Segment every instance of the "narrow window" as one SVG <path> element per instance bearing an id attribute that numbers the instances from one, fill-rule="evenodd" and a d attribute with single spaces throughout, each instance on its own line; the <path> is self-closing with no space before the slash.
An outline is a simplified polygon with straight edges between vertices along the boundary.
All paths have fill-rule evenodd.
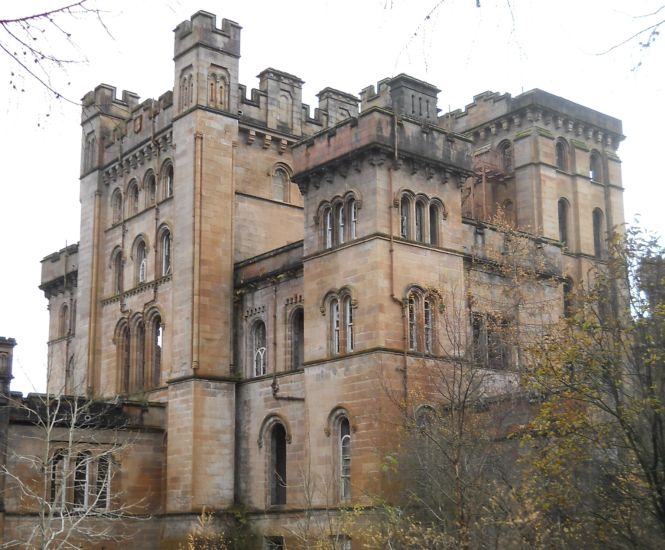
<path id="1" fill-rule="evenodd" d="M 345 339 L 346 340 L 345 344 L 346 352 L 352 352 L 354 348 L 353 323 L 353 310 L 351 297 L 348 296 L 343 300 L 344 308 Z"/>
<path id="2" fill-rule="evenodd" d="M 335 298 L 331 303 L 331 312 L 332 334 L 332 352 L 336 355 L 340 353 L 340 320 L 339 301 Z"/>
<path id="3" fill-rule="evenodd" d="M 569 206 L 568 202 L 565 198 L 561 198 L 558 202 L 558 212 L 559 234 L 559 239 L 563 245 L 568 245 L 568 218 Z"/>
<path id="4" fill-rule="evenodd" d="M 555 146 L 556 166 L 559 170 L 566 171 L 568 170 L 567 163 L 567 150 L 564 141 L 557 141 Z"/>
<path id="5" fill-rule="evenodd" d="M 287 197 L 289 178 L 285 171 L 281 168 L 277 168 L 274 172 L 272 179 L 273 199 L 284 202 L 287 201 Z"/>
<path id="6" fill-rule="evenodd" d="M 439 207 L 435 204 L 431 204 L 429 210 L 429 240 L 430 244 L 434 245 L 438 245 L 439 221 Z"/>
<path id="7" fill-rule="evenodd" d="M 271 434 L 271 505 L 282 505 L 286 504 L 286 490 L 287 486 L 286 467 L 286 432 L 283 424 L 276 424 L 273 428 Z"/>
<path id="8" fill-rule="evenodd" d="M 172 197 L 173 193 L 174 173 L 173 169 L 173 165 L 169 163 L 164 171 L 163 182 L 164 194 L 164 198 Z"/>
<path id="9" fill-rule="evenodd" d="M 139 322 L 136 327 L 136 374 L 137 388 L 140 390 L 144 389 L 145 385 L 145 326 L 143 322 Z"/>
<path id="10" fill-rule="evenodd" d="M 419 242 L 424 242 L 424 230 L 423 226 L 424 222 L 424 206 L 421 201 L 417 201 L 415 208 L 415 240 Z"/>
<path id="11" fill-rule="evenodd" d="M 133 183 L 130 187 L 128 195 L 129 195 L 129 210 L 128 214 L 133 215 L 137 213 L 139 209 L 139 191 L 137 183 Z"/>
<path id="12" fill-rule="evenodd" d="M 409 237 L 410 215 L 410 201 L 406 195 L 401 198 L 400 204 L 400 236 L 405 239 Z"/>
<path id="13" fill-rule="evenodd" d="M 590 156 L 589 176 L 592 181 L 599 182 L 601 181 L 601 159 L 599 154 L 597 151 L 593 151 Z"/>
<path id="14" fill-rule="evenodd" d="M 113 193 L 111 202 L 112 204 L 112 223 L 114 224 L 119 223 L 122 219 L 122 195 L 119 189 L 116 189 Z"/>
<path id="15" fill-rule="evenodd" d="M 351 442 L 350 427 L 348 418 L 344 417 L 340 420 L 339 429 L 339 454 L 340 498 L 344 500 L 351 498 Z"/>
<path id="16" fill-rule="evenodd" d="M 263 321 L 257 321 L 254 326 L 253 331 L 253 358 L 254 376 L 261 376 L 266 374 L 267 370 L 266 359 L 267 361 L 266 334 L 266 328 Z"/>
<path id="17" fill-rule="evenodd" d="M 89 481 L 89 473 L 90 457 L 89 453 L 81 453 L 77 454 L 74 477 L 74 486 L 73 503 L 75 508 L 81 509 L 85 509 L 88 507 Z"/>
<path id="18" fill-rule="evenodd" d="M 336 207 L 337 234 L 337 244 L 341 244 L 345 242 L 345 227 L 346 217 L 345 210 L 343 204 L 341 204 Z"/>
<path id="19" fill-rule="evenodd" d="M 69 331 L 69 309 L 67 304 L 63 304 L 60 310 L 58 333 L 58 337 L 64 337 L 68 335 Z"/>
<path id="20" fill-rule="evenodd" d="M 479 314 L 472 314 L 472 349 L 473 359 L 477 366 L 485 366 L 487 362 L 487 339 L 485 323 L 483 316 Z"/>
<path id="21" fill-rule="evenodd" d="M 511 174 L 513 171 L 513 149 L 512 144 L 508 141 L 504 141 L 499 147 L 499 151 L 502 165 L 503 169 L 506 174 Z"/>
<path id="22" fill-rule="evenodd" d="M 603 251 L 602 242 L 603 234 L 602 236 L 603 228 L 603 212 L 599 208 L 595 208 L 592 215 L 593 223 L 593 232 L 594 254 L 595 258 L 600 258 Z"/>
<path id="23" fill-rule="evenodd" d="M 292 317 L 292 369 L 298 369 L 303 366 L 304 358 L 304 314 L 302 308 L 298 308 L 294 313 Z"/>
<path id="24" fill-rule="evenodd" d="M 171 236 L 169 231 L 165 230 L 162 235 L 161 240 L 161 275 L 166 276 L 171 274 Z"/>
<path id="25" fill-rule="evenodd" d="M 128 327 L 124 327 L 121 336 L 121 352 L 120 356 L 121 360 L 121 370 L 122 382 L 121 386 L 124 393 L 128 393 L 130 388 L 130 376 L 131 362 L 130 333 Z"/>
<path id="26" fill-rule="evenodd" d="M 147 276 L 147 266 L 146 247 L 144 241 L 140 241 L 137 245 L 136 250 L 137 279 L 137 283 L 140 284 L 146 282 Z"/>
<path id="27" fill-rule="evenodd" d="M 114 287 L 113 289 L 115 294 L 121 293 L 122 289 L 122 254 L 120 250 L 117 250 L 113 258 L 113 283 Z"/>
<path id="28" fill-rule="evenodd" d="M 350 239 L 355 239 L 357 236 L 357 204 L 355 199 L 349 199 L 348 205 L 350 216 Z"/>
<path id="29" fill-rule="evenodd" d="M 410 295 L 408 299 L 408 340 L 409 350 L 414 351 L 417 349 L 417 308 L 416 299 L 414 295 Z"/>
<path id="30" fill-rule="evenodd" d="M 97 465 L 97 469 L 94 507 L 101 510 L 107 510 L 110 501 L 111 477 L 110 458 L 104 455 L 99 458 Z"/>
<path id="31" fill-rule="evenodd" d="M 573 295 L 572 297 L 573 285 L 572 281 L 568 276 L 563 283 L 563 311 L 564 317 L 569 318 L 572 316 L 573 312 Z"/>
<path id="32" fill-rule="evenodd" d="M 163 329 L 161 321 L 161 317 L 158 315 L 152 319 L 152 384 L 154 388 L 160 385 L 161 377 L 161 363 L 163 344 Z"/>
<path id="33" fill-rule="evenodd" d="M 332 210 L 328 207 L 324 211 L 324 230 L 325 248 L 328 249 L 332 248 L 333 236 Z"/>
<path id="34" fill-rule="evenodd" d="M 154 173 L 150 172 L 148 176 L 146 182 L 147 196 L 147 206 L 154 205 L 156 200 L 156 179 Z"/>
<path id="35" fill-rule="evenodd" d="M 487 350 L 487 367 L 498 370 L 504 370 L 508 368 L 509 352 L 506 342 L 507 323 L 494 320 L 490 320 L 491 322 L 488 321 L 486 326 Z"/>
<path id="36" fill-rule="evenodd" d="M 429 299 L 424 299 L 424 338 L 425 352 L 431 355 L 433 348 L 433 319 L 432 304 Z"/>
<path id="37" fill-rule="evenodd" d="M 56 509 L 60 509 L 64 507 L 66 496 L 66 481 L 67 457 L 65 451 L 57 451 L 54 455 L 51 461 L 50 484 L 50 501 Z"/>

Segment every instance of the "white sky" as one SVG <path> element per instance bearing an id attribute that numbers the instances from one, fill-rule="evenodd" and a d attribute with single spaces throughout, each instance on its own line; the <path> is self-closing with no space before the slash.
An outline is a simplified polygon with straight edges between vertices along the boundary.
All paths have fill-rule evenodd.
<path id="1" fill-rule="evenodd" d="M 101 82 L 138 93 L 142 99 L 155 98 L 173 86 L 173 28 L 201 8 L 219 16 L 237 21 L 243 28 L 240 79 L 248 88 L 258 87 L 257 73 L 269 66 L 297 75 L 305 81 L 303 96 L 312 109 L 317 105 L 315 94 L 326 86 L 357 94 L 363 87 L 403 71 L 440 87 L 439 107 L 443 110 L 462 108 L 478 93 L 487 90 L 516 94 L 538 87 L 621 119 L 627 138 L 618 151 L 622 160 L 627 221 L 640 212 L 642 224 L 665 235 L 664 175 L 651 169 L 662 153 L 659 124 L 665 122 L 665 85 L 662 68 L 665 61 L 665 36 L 645 51 L 634 41 L 603 56 L 596 55 L 653 22 L 654 18 L 634 18 L 657 10 L 665 0 L 482 0 L 478 9 L 475 0 L 291 0 L 285 1 L 91 0 L 92 5 L 107 11 L 102 17 L 113 39 L 92 18 L 63 21 L 80 51 L 68 49 L 53 34 L 40 36 L 65 57 L 86 56 L 88 63 L 69 65 L 66 74 L 52 75 L 75 101 Z M 13 388 L 24 392 L 44 389 L 48 328 L 47 303 L 39 287 L 41 258 L 79 239 L 78 181 L 80 148 L 79 107 L 53 100 L 29 79 L 18 80 L 22 93 L 9 86 L 12 70 L 8 58 L 0 57 L 0 151 L 3 175 L 0 184 L 0 231 L 3 259 L 0 265 L 0 335 L 16 338 Z M 67 1 L 5 0 L 0 7 L 0 18 L 15 17 L 44 10 Z M 438 9 L 426 20 L 427 14 L 438 4 Z"/>

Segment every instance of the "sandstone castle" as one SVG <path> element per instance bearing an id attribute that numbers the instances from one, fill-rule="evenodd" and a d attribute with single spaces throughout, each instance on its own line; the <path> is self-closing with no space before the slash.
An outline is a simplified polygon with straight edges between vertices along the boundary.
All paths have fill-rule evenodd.
<path id="1" fill-rule="evenodd" d="M 451 344 L 440 323 L 454 295 L 463 303 L 457 329 L 469 344 L 466 352 L 496 379 L 495 388 L 516 383 L 520 357 L 509 346 L 499 343 L 488 323 L 493 290 L 502 286 L 499 275 L 483 267 L 487 249 L 500 247 L 496 215 L 527 231 L 550 277 L 531 292 L 555 307 L 549 315 L 564 315 L 567 294 L 604 255 L 609 230 L 624 223 L 619 147 L 623 138 L 621 121 L 538 89 L 515 96 L 484 92 L 463 109 L 439 115 L 436 86 L 404 74 L 382 80 L 355 95 L 328 87 L 319 92 L 316 109 L 302 103 L 302 79 L 271 67 L 260 73 L 258 89 L 247 90 L 238 80 L 242 27 L 200 11 L 175 29 L 173 88 L 157 99 L 142 100 L 135 94 L 102 84 L 83 97 L 80 190 L 81 212 L 80 241 L 42 259 L 42 286 L 49 304 L 49 392 L 108 402 L 102 414 L 130 418 L 125 430 L 131 443 L 115 461 L 88 462 L 75 487 L 60 486 L 64 501 L 86 508 L 90 490 L 102 487 L 101 513 L 116 500 L 141 503 L 140 521 L 128 519 L 137 548 L 157 548 L 182 539 L 204 507 L 221 517 L 240 505 L 266 549 L 288 547 L 289 532 L 308 507 L 318 513 L 331 507 L 359 503 L 385 490 L 380 464 L 392 434 L 393 400 L 387 387 L 406 396 L 421 372 L 446 360 L 442 350 Z M 29 478 L 29 467 L 18 458 L 40 444 L 28 435 L 33 426 L 7 405 L 0 420 L 9 447 L 1 451 L 8 470 Z M 26 540 L 37 516 L 3 474 L 2 541 Z M 7 401 L 13 339 L 0 338 L 0 371 Z M 328 489 L 306 494 L 304 475 L 329 480 Z M 339 532 L 345 549 L 353 546 L 353 535 Z M 48 473 L 51 486 L 62 479 Z M 86 430 L 104 433 L 101 425 Z"/>

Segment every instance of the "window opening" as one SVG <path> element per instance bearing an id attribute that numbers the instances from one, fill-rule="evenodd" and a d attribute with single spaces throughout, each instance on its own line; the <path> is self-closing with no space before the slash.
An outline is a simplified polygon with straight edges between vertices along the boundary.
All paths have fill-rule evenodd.
<path id="1" fill-rule="evenodd" d="M 324 212 L 324 222 L 325 244 L 325 248 L 329 250 L 332 246 L 333 236 L 332 210 L 330 208 L 326 208 Z"/>
<path id="2" fill-rule="evenodd" d="M 555 148 L 556 160 L 556 166 L 559 170 L 566 171 L 567 169 L 567 153 L 565 144 L 561 141 L 557 141 Z"/>
<path id="3" fill-rule="evenodd" d="M 103 510 L 107 510 L 110 499 L 110 477 L 111 473 L 110 462 L 110 458 L 104 455 L 100 457 L 97 464 L 96 490 L 95 495 L 96 499 L 95 504 L 95 508 Z"/>
<path id="4" fill-rule="evenodd" d="M 424 240 L 423 236 L 424 210 L 423 204 L 420 201 L 416 202 L 415 217 L 415 240 L 419 242 L 423 242 Z"/>
<path id="5" fill-rule="evenodd" d="M 161 360 L 163 345 L 163 330 L 161 322 L 161 318 L 158 314 L 152 321 L 153 327 L 152 334 L 153 338 L 152 345 L 153 346 L 152 353 L 152 383 L 153 387 L 159 386 L 161 377 Z"/>
<path id="6" fill-rule="evenodd" d="M 63 451 L 57 451 L 52 459 L 51 465 L 50 502 L 58 509 L 64 507 L 66 495 L 66 482 L 67 454 Z"/>
<path id="7" fill-rule="evenodd" d="M 145 385 L 145 326 L 143 322 L 139 322 L 136 327 L 136 376 L 138 389 L 143 389 Z"/>
<path id="8" fill-rule="evenodd" d="M 174 176 L 173 165 L 169 164 L 165 170 L 164 185 L 164 198 L 172 197 L 173 193 L 173 184 Z"/>
<path id="9" fill-rule="evenodd" d="M 266 359 L 267 352 L 266 343 L 266 328 L 263 321 L 258 321 L 254 326 L 253 334 L 254 366 L 254 376 L 261 376 L 266 374 L 267 370 Z"/>
<path id="10" fill-rule="evenodd" d="M 286 504 L 286 490 L 287 486 L 286 467 L 286 432 L 283 424 L 276 424 L 273 428 L 271 434 L 271 505 L 282 505 Z"/>
<path id="11" fill-rule="evenodd" d="M 592 215 L 593 221 L 593 231 L 594 251 L 594 255 L 596 258 L 600 258 L 602 254 L 602 241 L 603 219 L 603 213 L 599 208 L 595 208 Z"/>
<path id="12" fill-rule="evenodd" d="M 345 331 L 346 343 L 346 352 L 352 352 L 354 348 L 353 327 L 353 311 L 352 302 L 351 298 L 347 296 L 344 300 Z"/>
<path id="13" fill-rule="evenodd" d="M 74 494 L 73 503 L 76 508 L 88 508 L 89 478 L 89 473 L 90 457 L 89 453 L 79 453 L 76 459 L 74 478 Z"/>
<path id="14" fill-rule="evenodd" d="M 409 348 L 412 352 L 417 349 L 417 329 L 416 306 L 416 300 L 414 296 L 410 295 L 408 299 L 408 322 Z"/>
<path id="15" fill-rule="evenodd" d="M 122 335 L 122 349 L 121 353 L 122 365 L 122 388 L 123 392 L 128 393 L 130 388 L 130 372 L 131 364 L 130 357 L 131 359 L 130 350 L 130 335 L 128 327 L 124 327 Z"/>
<path id="16" fill-rule="evenodd" d="M 568 245 L 568 203 L 566 199 L 562 198 L 558 200 L 558 211 L 559 233 L 559 239 L 564 245 Z"/>
<path id="17" fill-rule="evenodd" d="M 337 225 L 338 223 L 337 232 L 337 243 L 341 244 L 345 242 L 345 211 L 344 206 L 341 204 L 337 206 Z"/>
<path id="18" fill-rule="evenodd" d="M 336 299 L 331 302 L 331 319 L 333 331 L 333 340 L 332 342 L 333 354 L 340 354 L 340 322 L 339 301 Z"/>
<path id="19" fill-rule="evenodd" d="M 340 495 L 341 499 L 349 499 L 351 496 L 351 442 L 350 427 L 348 418 L 344 417 L 340 421 L 340 437 L 339 448 L 340 454 L 339 458 L 340 470 Z"/>
<path id="20" fill-rule="evenodd" d="M 434 245 L 438 245 L 438 229 L 439 209 L 437 205 L 431 204 L 429 210 L 429 234 L 430 244 Z"/>
<path id="21" fill-rule="evenodd" d="M 425 352 L 429 354 L 432 353 L 433 347 L 433 324 L 432 305 L 429 299 L 424 299 L 424 336 Z"/>
<path id="22" fill-rule="evenodd" d="M 146 247 L 144 242 L 140 241 L 137 246 L 136 259 L 137 264 L 138 268 L 137 277 L 137 282 L 140 284 L 145 282 L 147 277 L 147 266 Z"/>
<path id="23" fill-rule="evenodd" d="M 400 236 L 405 239 L 408 238 L 409 233 L 410 217 L 410 202 L 407 196 L 403 196 L 400 202 Z"/>
<path id="24" fill-rule="evenodd" d="M 292 319 L 292 369 L 298 369 L 302 367 L 304 360 L 304 314 L 302 308 L 298 308 L 294 313 Z"/>
<path id="25" fill-rule="evenodd" d="M 171 274 L 171 236 L 169 231 L 164 231 L 161 241 L 161 275 L 166 276 Z"/>
<path id="26" fill-rule="evenodd" d="M 600 157 L 598 153 L 594 151 L 590 156 L 590 161 L 589 176 L 592 181 L 599 182 L 601 181 L 601 161 Z"/>
<path id="27" fill-rule="evenodd" d="M 354 240 L 357 236 L 357 204 L 355 200 L 351 199 L 348 204 L 349 204 L 350 216 L 350 238 Z"/>

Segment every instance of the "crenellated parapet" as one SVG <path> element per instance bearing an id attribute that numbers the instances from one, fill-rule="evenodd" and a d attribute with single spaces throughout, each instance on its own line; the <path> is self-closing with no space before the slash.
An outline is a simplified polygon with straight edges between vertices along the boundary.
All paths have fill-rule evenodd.
<path id="1" fill-rule="evenodd" d="M 173 93 L 169 90 L 157 99 L 148 99 L 141 102 L 139 96 L 133 92 L 123 91 L 120 98 L 117 97 L 116 88 L 102 83 L 83 97 L 82 124 L 83 133 L 81 163 L 81 174 L 85 175 L 92 171 L 104 166 L 127 151 L 131 151 L 148 140 L 155 140 L 155 136 L 163 132 L 172 122 Z"/>
<path id="2" fill-rule="evenodd" d="M 402 73 L 393 78 L 380 80 L 376 92 L 374 86 L 369 86 L 361 91 L 361 106 L 363 111 L 372 107 L 390 108 L 396 114 L 436 125 L 438 112 L 437 103 L 437 97 L 440 90 L 431 84 Z"/>
<path id="3" fill-rule="evenodd" d="M 49 299 L 53 296 L 63 292 L 67 288 L 71 288 L 75 287 L 77 283 L 78 267 L 78 253 L 79 243 L 68 245 L 68 246 L 41 259 L 41 283 L 39 287 L 44 293 L 46 298 Z"/>
<path id="4" fill-rule="evenodd" d="M 616 151 L 624 137 L 620 120 L 539 89 L 534 89 L 513 98 L 510 94 L 503 94 L 487 91 L 473 97 L 474 101 L 462 110 L 456 110 L 439 117 L 439 125 L 443 128 L 468 135 L 479 145 L 503 136 L 525 137 L 535 132 L 554 139 L 555 134 L 566 136 L 575 147 L 588 150 L 594 147 L 603 147 Z"/>

